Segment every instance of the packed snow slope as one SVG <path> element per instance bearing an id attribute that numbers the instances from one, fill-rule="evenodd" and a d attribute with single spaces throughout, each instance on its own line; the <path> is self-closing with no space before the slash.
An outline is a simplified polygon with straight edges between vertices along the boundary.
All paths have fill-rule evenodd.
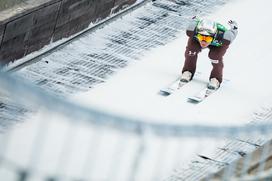
<path id="1" fill-rule="evenodd" d="M 166 45 L 152 50 L 139 62 L 131 64 L 126 68 L 120 71 L 109 79 L 106 83 L 100 85 L 88 92 L 74 97 L 76 101 L 89 105 L 98 107 L 106 111 L 150 121 L 151 120 L 168 123 L 174 122 L 184 124 L 203 124 L 222 125 L 244 124 L 249 122 L 252 118 L 253 113 L 257 108 L 270 101 L 272 89 L 271 82 L 272 73 L 271 69 L 272 63 L 271 47 L 272 37 L 269 32 L 271 26 L 272 28 L 271 1 L 265 0 L 239 0 L 228 3 L 213 14 L 208 17 L 226 25 L 228 20 L 234 20 L 238 22 L 239 32 L 237 37 L 228 50 L 224 58 L 225 67 L 224 70 L 224 82 L 219 90 L 203 102 L 197 105 L 187 102 L 187 98 L 205 87 L 212 67 L 207 55 L 208 50 L 204 50 L 199 54 L 197 70 L 198 76 L 181 90 L 168 97 L 163 97 L 158 94 L 159 90 L 174 80 L 180 75 L 184 60 L 184 53 L 187 41 L 187 37 L 184 31 L 181 32 L 179 37 L 174 41 Z"/>

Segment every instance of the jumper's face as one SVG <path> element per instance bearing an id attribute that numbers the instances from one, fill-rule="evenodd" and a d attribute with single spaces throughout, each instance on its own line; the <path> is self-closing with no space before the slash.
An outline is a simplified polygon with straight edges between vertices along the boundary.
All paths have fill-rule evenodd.
<path id="1" fill-rule="evenodd" d="M 211 44 L 205 41 L 200 41 L 199 43 L 202 48 L 205 48 L 209 46 Z"/>
<path id="2" fill-rule="evenodd" d="M 214 37 L 205 35 L 197 34 L 197 36 L 196 36 L 199 42 L 201 47 L 204 48 L 208 47 L 211 43 L 213 40 L 213 38 Z"/>

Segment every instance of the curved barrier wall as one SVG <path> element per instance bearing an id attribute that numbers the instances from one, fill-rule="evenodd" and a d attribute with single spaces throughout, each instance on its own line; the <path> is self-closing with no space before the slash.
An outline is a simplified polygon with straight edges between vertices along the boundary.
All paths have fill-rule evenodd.
<path id="1" fill-rule="evenodd" d="M 5 65 L 30 53 L 38 50 L 50 43 L 70 36 L 88 27 L 90 23 L 95 23 L 109 16 L 113 13 L 115 13 L 128 6 L 134 4 L 137 0 L 48 0 L 41 2 L 37 1 L 30 3 L 22 3 L 0 12 L 0 64 Z"/>

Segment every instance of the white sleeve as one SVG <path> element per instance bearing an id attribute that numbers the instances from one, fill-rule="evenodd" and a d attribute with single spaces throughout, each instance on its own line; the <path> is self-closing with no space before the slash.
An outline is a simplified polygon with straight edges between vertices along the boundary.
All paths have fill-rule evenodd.
<path id="1" fill-rule="evenodd" d="M 229 30 L 228 30 L 224 33 L 223 38 L 224 39 L 230 41 L 231 44 L 236 37 L 238 33 L 238 29 L 231 29 Z"/>

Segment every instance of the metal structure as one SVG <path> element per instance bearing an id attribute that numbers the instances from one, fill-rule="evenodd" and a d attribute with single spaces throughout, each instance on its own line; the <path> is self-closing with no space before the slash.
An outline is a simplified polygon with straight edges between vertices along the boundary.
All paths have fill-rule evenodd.
<path id="1" fill-rule="evenodd" d="M 86 107 L 73 103 L 51 94 L 16 77 L 1 72 L 0 80 L 1 86 L 1 96 L 17 107 L 32 111 L 22 111 L 25 117 L 25 121 L 4 127 L 0 138 L 1 152 L 0 178 L 6 180 L 139 180 L 186 180 L 199 180 L 203 179 L 210 180 L 216 179 L 221 180 L 228 180 L 234 177 L 244 177 L 248 180 L 255 180 L 259 178 L 270 178 L 271 174 L 270 170 L 272 126 L 271 121 L 272 109 L 264 108 L 262 112 L 256 113 L 254 118 L 248 125 L 242 126 L 223 127 L 198 125 L 175 125 L 159 123 L 148 120 L 140 120 L 107 113 L 90 107 Z M 180 165 L 182 149 L 189 149 L 191 160 L 185 167 Z M 211 155 L 200 154 L 202 149 L 206 149 L 207 142 L 213 150 Z M 0 110 L 8 110 L 6 102 L 2 101 Z M 195 148 L 187 148 L 188 143 L 193 144 Z M 1 117 L 6 112 L 1 111 Z M 13 109 L 14 113 L 19 109 Z"/>

